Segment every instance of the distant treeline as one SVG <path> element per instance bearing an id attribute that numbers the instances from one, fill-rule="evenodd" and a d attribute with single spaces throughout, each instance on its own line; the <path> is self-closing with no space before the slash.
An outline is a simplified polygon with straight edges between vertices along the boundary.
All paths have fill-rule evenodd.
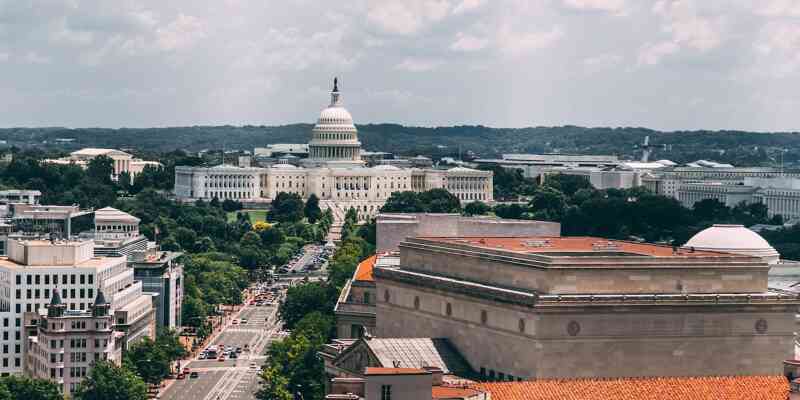
<path id="1" fill-rule="evenodd" d="M 651 158 L 687 162 L 699 159 L 706 159 L 742 165 L 776 166 L 782 163 L 788 166 L 800 163 L 800 134 L 795 132 L 763 133 L 736 131 L 686 131 L 664 132 L 643 128 L 588 128 L 573 126 L 508 129 L 479 126 L 413 127 L 394 124 L 358 125 L 360 138 L 366 150 L 374 151 L 378 150 L 407 155 L 421 154 L 436 157 L 474 154 L 483 157 L 493 157 L 503 153 L 535 153 L 614 154 L 624 158 L 638 159 L 641 154 L 640 146 L 646 136 L 650 136 L 650 143 L 655 145 Z M 310 138 L 312 124 L 292 124 L 280 126 L 202 126 L 134 129 L 130 128 L 111 129 L 101 128 L 16 128 L 0 129 L 0 138 L 10 146 L 27 147 L 34 146 L 66 151 L 84 147 L 104 147 L 130 149 L 149 152 L 166 152 L 178 149 L 197 151 L 204 149 L 250 150 L 271 143 L 306 143 Z M 58 139 L 75 139 L 66 142 Z"/>

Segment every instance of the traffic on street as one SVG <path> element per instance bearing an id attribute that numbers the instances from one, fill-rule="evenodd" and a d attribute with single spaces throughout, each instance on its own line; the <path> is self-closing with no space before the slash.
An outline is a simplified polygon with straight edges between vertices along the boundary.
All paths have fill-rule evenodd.
<path id="1" fill-rule="evenodd" d="M 262 285 L 251 288 L 252 294 L 239 312 L 231 315 L 222 330 L 213 337 L 209 345 L 192 360 L 182 365 L 176 379 L 158 398 L 168 400 L 254 400 L 259 383 L 258 376 L 265 361 L 269 343 L 284 336 L 277 317 L 278 303 L 285 293 L 282 289 L 275 289 L 283 285 Z"/>

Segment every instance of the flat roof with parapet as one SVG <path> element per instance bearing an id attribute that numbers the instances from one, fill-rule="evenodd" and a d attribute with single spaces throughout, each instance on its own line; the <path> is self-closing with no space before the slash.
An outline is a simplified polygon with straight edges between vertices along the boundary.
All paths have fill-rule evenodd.
<path id="1" fill-rule="evenodd" d="M 11 269 L 45 269 L 49 268 L 54 269 L 79 268 L 102 269 L 102 268 L 119 264 L 123 258 L 117 257 L 93 257 L 83 261 L 73 264 L 36 265 L 29 265 L 21 264 L 9 259 L 8 257 L 0 257 L 0 267 Z"/>
<path id="2" fill-rule="evenodd" d="M 548 258 L 571 257 L 644 257 L 689 259 L 696 258 L 717 258 L 751 260 L 755 257 L 736 254 L 702 250 L 697 250 L 647 243 L 608 239 L 596 237 L 418 237 L 417 240 L 478 248 L 502 252 L 543 256 Z"/>

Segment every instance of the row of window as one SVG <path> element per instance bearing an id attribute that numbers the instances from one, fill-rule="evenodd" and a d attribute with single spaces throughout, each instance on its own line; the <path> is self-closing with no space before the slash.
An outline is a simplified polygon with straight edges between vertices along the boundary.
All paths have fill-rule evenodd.
<path id="1" fill-rule="evenodd" d="M 482 325 L 488 325 L 488 312 L 485 310 L 481 310 L 480 317 L 480 321 Z M 518 321 L 518 331 L 521 333 L 525 333 L 526 325 L 525 319 L 521 318 Z M 452 314 L 452 305 L 449 301 L 445 305 L 445 315 L 451 318 Z M 421 303 L 419 296 L 415 296 L 413 301 L 413 305 L 414 309 L 419 310 Z M 391 299 L 390 293 L 387 288 L 384 292 L 384 301 L 388 303 Z M 365 301 L 370 298 L 365 295 Z"/>
<path id="2" fill-rule="evenodd" d="M 70 298 L 87 298 L 94 299 L 94 289 L 92 288 L 86 289 L 83 288 L 79 289 L 61 289 L 61 296 L 63 299 Z M 26 293 L 25 299 L 37 299 L 41 298 L 42 293 L 41 289 L 26 289 L 25 295 Z M 22 293 L 21 289 L 16 289 L 15 294 L 15 299 L 22 299 Z M 43 292 L 45 300 L 50 298 L 50 289 L 45 288 Z M 58 289 L 53 289 L 54 293 Z"/>
<path id="3" fill-rule="evenodd" d="M 53 284 L 58 284 L 58 274 L 52 274 L 52 279 L 50 274 L 25 274 L 26 285 L 30 285 L 34 284 L 39 285 L 43 279 L 45 285 Z M 82 274 L 78 275 L 74 274 L 61 274 L 61 284 L 67 284 L 69 279 L 69 283 L 75 285 L 77 280 L 82 284 L 94 284 L 94 275 L 90 274 Z M 22 282 L 22 274 L 16 276 L 16 284 L 21 286 Z"/>

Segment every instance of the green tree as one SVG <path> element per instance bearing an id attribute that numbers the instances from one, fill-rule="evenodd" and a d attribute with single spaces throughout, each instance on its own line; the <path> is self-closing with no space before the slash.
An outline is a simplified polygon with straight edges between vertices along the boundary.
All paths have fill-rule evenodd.
<path id="1" fill-rule="evenodd" d="M 145 400 L 147 397 L 147 388 L 145 382 L 133 372 L 124 367 L 119 367 L 108 361 L 99 361 L 93 365 L 88 375 L 80 384 L 74 394 L 75 400 Z"/>
<path id="2" fill-rule="evenodd" d="M 543 186 L 536 189 L 529 204 L 534 219 L 552 221 L 559 221 L 565 216 L 567 205 L 566 198 L 562 192 L 550 186 Z"/>
<path id="3" fill-rule="evenodd" d="M 152 384 L 159 384 L 170 372 L 170 359 L 162 348 L 149 338 L 145 338 L 130 346 L 126 352 L 125 356 L 124 365 L 139 376 L 146 382 Z"/>
<path id="4" fill-rule="evenodd" d="M 175 239 L 182 249 L 189 251 L 193 249 L 197 240 L 197 233 L 192 229 L 181 226 L 176 229 L 174 235 Z"/>
<path id="5" fill-rule="evenodd" d="M 312 193 L 308 198 L 305 204 L 304 213 L 309 223 L 316 223 L 321 216 L 322 212 L 319 206 L 319 199 L 316 195 Z"/>
<path id="6" fill-rule="evenodd" d="M 479 201 L 475 201 L 467 204 L 464 208 L 463 213 L 468 216 L 483 215 L 487 214 L 491 211 L 491 207 L 484 203 Z"/>
<path id="7" fill-rule="evenodd" d="M 256 393 L 256 398 L 259 400 L 292 400 L 294 397 L 288 388 L 289 380 L 283 373 L 279 367 L 271 363 L 263 369 L 259 375 L 261 385 Z"/>
<path id="8" fill-rule="evenodd" d="M 324 283 L 318 282 L 310 282 L 290 287 L 287 292 L 284 302 L 279 306 L 278 313 L 286 329 L 294 329 L 295 325 L 304 317 L 312 312 L 317 311 L 327 314 L 332 313 L 335 300 L 334 300 L 336 289 Z"/>
<path id="9" fill-rule="evenodd" d="M 419 198 L 423 205 L 425 211 L 432 213 L 461 213 L 461 207 L 459 199 L 454 195 L 445 189 L 437 188 L 420 193 Z"/>
<path id="10" fill-rule="evenodd" d="M 225 199 L 222 203 L 222 208 L 227 212 L 231 212 L 241 210 L 243 207 L 242 203 L 240 202 L 229 199 Z"/>
<path id="11" fill-rule="evenodd" d="M 424 208 L 422 202 L 421 202 L 417 193 L 410 191 L 405 191 L 401 192 L 393 192 L 381 208 L 381 212 L 388 213 L 409 213 L 424 212 Z"/>
<path id="12" fill-rule="evenodd" d="M 557 174 L 549 174 L 545 175 L 545 185 L 558 190 L 565 195 L 572 197 L 579 189 L 592 189 L 593 187 L 586 177 L 578 175 L 564 174 L 559 173 Z"/>
<path id="13" fill-rule="evenodd" d="M 87 165 L 86 173 L 89 178 L 99 183 L 105 184 L 110 186 L 112 183 L 111 179 L 114 173 L 114 161 L 107 156 L 101 155 L 90 160 Z"/>
<path id="14" fill-rule="evenodd" d="M 275 221 L 282 222 L 296 222 L 301 220 L 304 216 L 303 212 L 304 206 L 302 199 L 298 194 L 292 193 L 280 192 L 272 202 L 272 211 L 268 214 L 268 218 Z"/>
<path id="15" fill-rule="evenodd" d="M 54 382 L 46 380 L 20 376 L 11 375 L 0 378 L 0 387 L 6 388 L 6 391 L 11 393 L 12 397 L 1 397 L 5 394 L 0 390 L 0 399 L 9 398 L 15 400 L 62 400 L 62 396 L 59 391 L 59 386 Z"/>
<path id="16" fill-rule="evenodd" d="M 187 355 L 186 349 L 180 341 L 180 338 L 177 332 L 173 329 L 163 329 L 159 331 L 156 340 L 156 345 L 164 351 L 167 356 L 171 361 L 175 361 Z"/>

